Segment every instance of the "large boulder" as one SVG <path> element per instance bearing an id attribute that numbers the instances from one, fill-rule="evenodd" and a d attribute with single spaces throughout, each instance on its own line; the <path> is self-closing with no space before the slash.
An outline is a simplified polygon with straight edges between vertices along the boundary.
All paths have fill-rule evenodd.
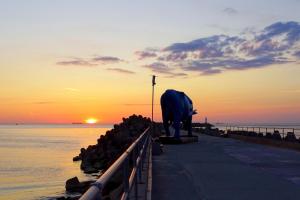
<path id="1" fill-rule="evenodd" d="M 73 161 L 77 161 L 81 160 L 81 156 L 79 155 L 74 157 L 73 156 Z"/>
<path id="2" fill-rule="evenodd" d="M 294 133 L 292 132 L 288 132 L 285 138 L 283 138 L 287 141 L 292 142 L 297 142 L 297 139 Z"/>
<path id="3" fill-rule="evenodd" d="M 252 137 L 257 137 L 258 135 L 256 132 L 252 131 L 250 131 L 248 135 Z"/>
<path id="4" fill-rule="evenodd" d="M 257 136 L 259 137 L 263 137 L 264 136 L 263 133 L 260 132 L 260 134 L 259 132 Z"/>
<path id="5" fill-rule="evenodd" d="M 66 191 L 70 192 L 74 192 L 83 193 L 90 187 L 91 183 L 95 182 L 93 181 L 89 181 L 79 182 L 79 181 L 78 177 L 74 177 L 69 179 L 66 181 L 65 187 Z"/>
<path id="6" fill-rule="evenodd" d="M 280 134 L 279 131 L 275 130 L 272 136 L 273 139 L 277 140 L 281 140 L 282 139 Z"/>
<path id="7" fill-rule="evenodd" d="M 265 136 L 266 138 L 271 139 L 272 139 L 272 134 L 269 132 L 267 132 Z"/>

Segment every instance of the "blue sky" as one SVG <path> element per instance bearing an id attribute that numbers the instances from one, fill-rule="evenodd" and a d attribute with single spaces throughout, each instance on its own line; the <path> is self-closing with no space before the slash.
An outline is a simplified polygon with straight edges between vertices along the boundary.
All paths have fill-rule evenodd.
<path id="1" fill-rule="evenodd" d="M 76 56 L 81 53 L 74 48 L 79 43 L 88 53 L 93 54 L 91 46 L 101 44 L 101 52 L 108 54 L 116 54 L 120 56 L 130 56 L 132 52 L 149 46 L 158 47 L 165 46 L 175 42 L 185 42 L 202 37 L 213 35 L 219 32 L 234 35 L 241 33 L 245 28 L 256 29 L 261 29 L 268 25 L 280 21 L 300 21 L 300 1 L 296 0 L 253 1 L 189 1 L 159 1 L 155 0 L 147 1 L 97 1 L 67 0 L 35 1 L 31 0 L 21 1 L 10 0 L 0 2 L 0 13 L 1 37 L 4 43 L 9 42 L 16 44 L 29 44 L 38 47 L 43 46 L 57 48 L 56 51 L 68 52 L 69 56 Z"/>

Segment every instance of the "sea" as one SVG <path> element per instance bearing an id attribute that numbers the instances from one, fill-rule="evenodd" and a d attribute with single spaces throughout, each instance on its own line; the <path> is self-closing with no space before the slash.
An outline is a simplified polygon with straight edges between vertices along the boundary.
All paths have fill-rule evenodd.
<path id="1" fill-rule="evenodd" d="M 97 143 L 97 139 L 108 130 L 112 128 L 112 125 L 95 125 L 74 124 L 70 125 L 0 125 L 0 200 L 19 200 L 48 199 L 52 197 L 65 196 L 65 181 L 70 178 L 76 176 L 81 180 L 89 180 L 95 178 L 91 175 L 85 175 L 80 169 L 80 162 L 73 162 L 72 158 L 80 153 L 80 148 L 85 148 L 89 145 Z"/>
<path id="2" fill-rule="evenodd" d="M 76 176 L 82 181 L 96 178 L 94 176 L 84 174 L 80 169 L 80 162 L 73 162 L 72 158 L 80 153 L 80 148 L 85 148 L 89 145 L 96 144 L 98 138 L 108 130 L 112 128 L 112 125 L 91 125 L 78 124 L 74 125 L 0 125 L 0 200 L 44 200 L 65 195 L 65 181 L 70 178 Z M 228 126 L 251 127 L 268 127 L 271 132 L 273 127 L 282 128 L 286 128 L 285 131 L 290 131 L 294 128 L 296 128 L 295 132 L 300 132 L 300 124 L 229 124 L 219 123 L 215 126 L 223 130 Z"/>

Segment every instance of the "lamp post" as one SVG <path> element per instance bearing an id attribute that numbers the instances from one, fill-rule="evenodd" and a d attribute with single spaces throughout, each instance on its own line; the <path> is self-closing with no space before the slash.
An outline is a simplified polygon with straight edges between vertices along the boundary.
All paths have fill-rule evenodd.
<path id="1" fill-rule="evenodd" d="M 152 121 L 153 124 L 153 117 L 154 103 L 154 87 L 156 83 L 155 80 L 156 76 L 154 74 L 152 77 L 152 119 L 151 117 Z"/>

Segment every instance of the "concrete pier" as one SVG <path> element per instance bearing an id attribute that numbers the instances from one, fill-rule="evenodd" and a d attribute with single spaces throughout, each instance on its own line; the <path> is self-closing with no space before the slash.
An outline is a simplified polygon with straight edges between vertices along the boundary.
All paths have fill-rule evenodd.
<path id="1" fill-rule="evenodd" d="M 153 157 L 152 194 L 152 199 L 159 200 L 195 199 L 222 200 L 254 200 L 263 200 L 270 199 L 275 200 L 300 199 L 300 152 L 250 143 L 245 142 L 228 138 L 221 138 L 204 135 L 199 135 L 199 139 L 198 143 L 175 145 L 165 145 L 163 155 Z"/>

